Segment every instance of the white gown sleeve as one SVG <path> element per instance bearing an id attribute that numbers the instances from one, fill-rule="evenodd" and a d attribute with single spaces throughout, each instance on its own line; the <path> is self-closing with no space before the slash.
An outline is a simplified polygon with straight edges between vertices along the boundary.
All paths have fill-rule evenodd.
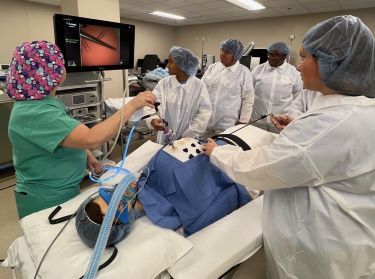
<path id="1" fill-rule="evenodd" d="M 214 64 L 213 64 L 209 66 L 205 72 L 201 80 L 207 85 L 205 86 L 207 86 L 210 79 L 210 77 Z"/>
<path id="2" fill-rule="evenodd" d="M 184 132 L 182 136 L 187 137 L 199 138 L 204 134 L 212 113 L 212 108 L 210 102 L 208 91 L 205 84 L 202 81 L 202 85 L 200 89 L 198 104 L 190 104 L 193 106 L 198 106 L 197 112 L 193 119 L 190 121 L 188 127 Z"/>
<path id="3" fill-rule="evenodd" d="M 293 72 L 294 74 L 294 83 L 292 89 L 293 99 L 294 99 L 302 92 L 303 88 L 303 82 L 301 78 L 300 74 L 295 68 Z"/>
<path id="4" fill-rule="evenodd" d="M 288 115 L 293 118 L 305 112 L 306 111 L 305 107 L 305 90 L 303 90 L 292 102 L 288 110 Z"/>
<path id="5" fill-rule="evenodd" d="M 243 151 L 238 147 L 229 145 L 216 147 L 212 153 L 211 158 L 211 162 L 222 170 L 232 179 L 250 189 L 268 190 L 269 189 L 286 188 L 302 186 L 316 186 L 322 184 L 322 179 L 311 159 L 305 151 L 299 146 L 291 142 L 285 137 L 280 137 L 270 145 L 256 148 L 248 151 Z"/>
<path id="6" fill-rule="evenodd" d="M 160 81 L 159 81 L 155 88 L 154 87 L 153 91 L 152 91 L 156 99 L 156 102 L 162 103 L 161 97 L 162 93 L 163 84 L 162 80 Z M 153 125 L 152 127 L 151 122 L 154 118 L 155 119 L 159 117 L 155 115 L 155 116 L 150 117 L 146 119 L 146 123 L 149 128 L 152 129 L 153 129 Z M 154 109 L 150 109 L 148 112 L 151 114 L 156 112 L 156 110 Z M 160 105 L 159 108 L 160 110 Z"/>
<path id="7" fill-rule="evenodd" d="M 253 81 L 252 77 L 251 72 L 246 69 L 245 74 L 245 79 L 243 85 L 243 89 L 241 93 L 241 98 L 242 98 L 240 115 L 239 120 L 240 123 L 248 123 L 250 120 L 251 115 L 254 102 L 254 90 Z"/>

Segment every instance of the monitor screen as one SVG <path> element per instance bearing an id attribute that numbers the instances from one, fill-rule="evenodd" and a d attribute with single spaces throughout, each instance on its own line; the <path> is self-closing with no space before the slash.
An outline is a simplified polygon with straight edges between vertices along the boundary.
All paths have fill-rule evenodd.
<path id="1" fill-rule="evenodd" d="M 267 57 L 268 52 L 267 49 L 253 49 L 250 53 L 249 55 L 252 57 L 259 57 L 259 64 L 261 64 L 267 61 L 268 59 L 268 55 Z"/>
<path id="2" fill-rule="evenodd" d="M 240 64 L 244 65 L 245 66 L 250 69 L 251 57 L 252 56 L 248 55 L 246 56 L 242 56 L 240 59 Z"/>
<path id="3" fill-rule="evenodd" d="M 134 58 L 134 45 L 135 29 L 134 25 L 125 24 L 66 15 L 58 14 L 54 14 L 54 27 L 56 44 L 60 47 L 65 59 L 65 66 L 68 72 L 77 72 L 101 70 L 128 69 L 133 68 Z"/>
<path id="4" fill-rule="evenodd" d="M 85 96 L 83 95 L 73 95 L 73 103 L 74 105 L 81 104 L 85 103 Z"/>

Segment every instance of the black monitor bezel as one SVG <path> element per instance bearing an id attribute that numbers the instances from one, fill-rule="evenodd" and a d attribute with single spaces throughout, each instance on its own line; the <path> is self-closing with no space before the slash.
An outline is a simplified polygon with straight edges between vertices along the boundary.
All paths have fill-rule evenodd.
<path id="1" fill-rule="evenodd" d="M 129 62 L 125 64 L 109 65 L 85 66 L 68 66 L 65 60 L 65 67 L 68 72 L 81 72 L 94 71 L 111 70 L 128 69 L 132 69 L 134 65 L 134 55 L 135 33 L 135 26 L 130 24 L 112 22 L 88 18 L 74 16 L 62 14 L 54 14 L 53 18 L 54 24 L 55 43 L 61 50 L 65 58 L 65 43 L 64 34 L 57 30 L 61 28 L 65 21 L 64 21 L 67 17 L 78 23 L 96 25 L 102 26 L 106 26 L 118 28 L 126 28 L 131 30 L 129 38 L 129 51 L 130 53 Z"/>

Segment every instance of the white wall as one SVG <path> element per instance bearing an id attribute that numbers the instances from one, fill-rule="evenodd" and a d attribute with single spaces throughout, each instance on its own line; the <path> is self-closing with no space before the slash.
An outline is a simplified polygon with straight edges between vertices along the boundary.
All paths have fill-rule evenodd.
<path id="1" fill-rule="evenodd" d="M 17 45 L 26 41 L 33 40 L 40 40 L 42 39 L 54 42 L 53 19 L 53 14 L 60 11 L 59 7 L 40 4 L 18 0 L 1 0 L 0 7 L 0 23 L 1 29 L 0 52 L 0 63 L 5 64 L 10 63 L 13 51 Z"/>

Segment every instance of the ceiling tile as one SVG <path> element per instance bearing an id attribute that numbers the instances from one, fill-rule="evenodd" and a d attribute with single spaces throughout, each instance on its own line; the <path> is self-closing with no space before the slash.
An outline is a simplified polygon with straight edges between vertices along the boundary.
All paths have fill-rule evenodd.
<path id="1" fill-rule="evenodd" d="M 304 7 L 309 9 L 312 8 L 326 8 L 324 7 L 331 8 L 336 8 L 338 10 L 341 8 L 337 2 L 326 1 L 322 1 L 316 2 L 316 1 L 314 2 L 309 2 L 301 4 L 301 6 L 305 6 Z"/>
<path id="2" fill-rule="evenodd" d="M 341 4 L 342 9 L 348 10 L 350 9 L 354 9 L 369 8 L 375 7 L 375 2 L 373 1 L 374 2 L 362 3 L 341 3 Z"/>
<path id="3" fill-rule="evenodd" d="M 312 13 L 317 13 L 326 12 L 333 11 L 337 11 L 339 10 L 335 7 L 318 7 L 314 8 L 309 8 L 309 11 Z"/>
<path id="4" fill-rule="evenodd" d="M 217 22 L 232 21 L 256 18 L 265 18 L 281 16 L 285 16 L 333 11 L 342 11 L 341 7 L 344 9 L 357 9 L 362 8 L 375 7 L 375 0 L 280 0 L 256 0 L 267 8 L 259 11 L 248 11 L 224 0 L 120 0 L 121 16 L 126 16 L 144 20 L 154 22 L 175 26 L 198 24 Z M 147 14 L 151 10 L 158 10 L 184 16 L 188 19 L 182 21 L 178 21 L 165 19 Z M 49 1 L 47 0 L 34 0 L 37 1 Z M 54 2 L 60 0 L 50 0 Z"/>
<path id="5" fill-rule="evenodd" d="M 133 4 L 124 3 L 120 2 L 120 10 L 125 9 L 131 9 L 137 6 Z"/>
<path id="6" fill-rule="evenodd" d="M 188 1 L 180 0 L 168 0 L 160 2 L 161 3 L 164 5 L 166 5 L 176 8 L 190 5 L 191 4 L 186 2 Z M 139 0 L 135 0 L 137 1 Z"/>
<path id="7" fill-rule="evenodd" d="M 375 3 L 375 1 L 373 0 L 355 0 L 357 1 L 349 0 L 338 0 L 339 3 L 352 4 L 354 5 L 359 4 L 363 4 L 363 3 L 367 4 L 371 3 Z"/>
<path id="8" fill-rule="evenodd" d="M 273 8 L 274 7 L 283 7 L 287 6 L 298 5 L 298 2 L 295 0 L 267 0 L 262 2 L 264 6 Z"/>
<path id="9" fill-rule="evenodd" d="M 211 16 L 215 15 L 217 17 L 225 13 L 219 10 L 209 9 L 206 10 L 202 10 L 202 14 L 209 16 Z"/>
<path id="10" fill-rule="evenodd" d="M 233 4 L 229 2 L 223 0 L 221 1 L 213 1 L 211 0 L 210 2 L 206 2 L 199 4 L 203 7 L 210 8 L 228 8 L 233 6 Z"/>
<path id="11" fill-rule="evenodd" d="M 274 17 L 281 16 L 284 14 L 279 11 L 274 9 L 269 8 L 271 9 L 265 9 L 257 11 L 253 11 L 252 14 L 257 15 L 259 17 Z"/>
<path id="12" fill-rule="evenodd" d="M 224 8 L 223 10 L 226 12 L 243 12 L 245 11 L 249 12 L 249 10 L 239 7 L 235 5 L 231 6 L 233 7 Z"/>
<path id="13" fill-rule="evenodd" d="M 288 5 L 290 6 L 278 7 L 274 7 L 274 10 L 276 10 L 284 14 L 285 15 L 292 15 L 304 13 L 308 13 L 308 10 L 301 5 Z"/>
<path id="14" fill-rule="evenodd" d="M 324 1 L 321 0 L 297 0 L 297 2 L 301 4 L 308 3 L 320 3 Z M 336 4 L 339 2 L 336 0 L 327 0 L 323 2 L 327 3 Z M 350 0 L 352 1 L 354 0 Z"/>
<path id="15" fill-rule="evenodd" d="M 192 4 L 199 4 L 207 2 L 211 2 L 213 0 L 188 0 L 185 2 Z"/>

